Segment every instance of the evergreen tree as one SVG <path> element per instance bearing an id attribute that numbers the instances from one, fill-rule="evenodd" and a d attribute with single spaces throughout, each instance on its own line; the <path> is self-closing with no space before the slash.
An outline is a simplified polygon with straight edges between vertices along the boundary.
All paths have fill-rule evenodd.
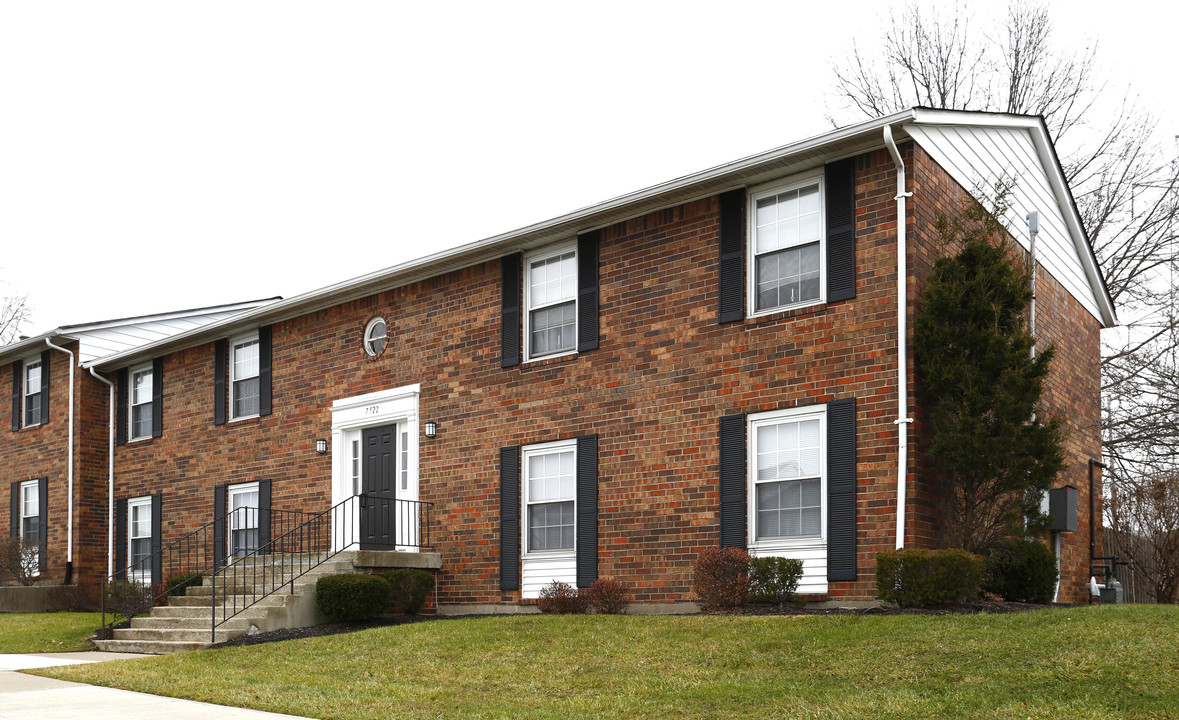
<path id="1" fill-rule="evenodd" d="M 1054 477 L 1064 468 L 1063 435 L 1058 418 L 1043 423 L 1034 415 L 1055 349 L 1042 348 L 1031 358 L 1032 339 L 1025 317 L 1031 297 L 1028 273 L 996 218 L 976 203 L 972 208 L 956 217 L 939 216 L 935 229 L 945 247 L 960 249 L 955 256 L 939 259 L 922 294 L 923 308 L 915 323 L 913 340 L 916 366 L 930 440 L 928 448 L 951 520 L 950 532 L 955 546 L 979 553 L 1002 539 L 1025 534 L 1025 519 L 1033 529 L 1045 525 L 1040 504 Z"/>

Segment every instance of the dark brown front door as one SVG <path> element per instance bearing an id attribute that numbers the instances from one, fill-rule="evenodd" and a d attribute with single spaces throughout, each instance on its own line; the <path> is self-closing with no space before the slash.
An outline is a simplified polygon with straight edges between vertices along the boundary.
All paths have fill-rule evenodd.
<path id="1" fill-rule="evenodd" d="M 362 434 L 363 457 L 362 480 L 362 491 L 360 519 L 361 550 L 394 550 L 396 546 L 395 512 L 396 470 L 396 450 L 397 424 L 365 429 Z"/>

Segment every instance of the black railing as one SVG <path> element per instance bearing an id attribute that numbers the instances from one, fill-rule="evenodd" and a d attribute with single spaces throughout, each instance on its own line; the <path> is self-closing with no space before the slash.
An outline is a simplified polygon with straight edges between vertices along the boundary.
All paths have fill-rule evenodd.
<path id="1" fill-rule="evenodd" d="M 318 513 L 275 509 L 237 508 L 149 554 L 135 556 L 134 541 L 129 544 L 132 554 L 127 565 L 106 579 L 102 589 L 102 625 L 98 636 L 109 639 L 113 627 L 160 604 L 169 594 L 169 590 L 187 576 L 193 584 L 200 584 L 204 576 L 212 578 L 212 630 L 249 607 L 289 585 L 294 590 L 294 580 L 344 550 L 359 547 L 361 513 L 374 503 L 388 504 L 391 500 L 360 495 L 349 498 L 330 509 Z M 397 499 L 393 511 L 396 547 L 432 548 L 430 530 L 432 523 L 432 503 Z"/>
<path id="2" fill-rule="evenodd" d="M 293 594 L 296 580 L 346 550 L 359 549 L 362 541 L 362 517 L 369 511 L 377 511 L 377 515 L 388 515 L 387 509 L 393 511 L 393 536 L 389 549 L 399 547 L 432 548 L 430 537 L 432 503 L 358 495 L 348 498 L 324 512 L 309 515 L 304 522 L 243 555 L 231 558 L 230 564 L 215 569 L 212 575 L 212 596 L 211 641 L 216 643 L 216 628 L 266 598 L 287 589 Z"/>

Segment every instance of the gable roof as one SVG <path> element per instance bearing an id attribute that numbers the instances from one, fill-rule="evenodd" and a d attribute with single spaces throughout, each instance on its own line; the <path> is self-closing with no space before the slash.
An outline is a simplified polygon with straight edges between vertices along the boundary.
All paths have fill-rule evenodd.
<path id="1" fill-rule="evenodd" d="M 239 315 L 121 353 L 112 354 L 90 364 L 103 368 L 121 367 L 157 355 L 298 316 L 521 251 L 540 246 L 686 202 L 819 167 L 826 163 L 884 147 L 882 129 L 891 125 L 897 140 L 911 139 L 928 146 L 931 127 L 1017 128 L 1027 134 L 1033 154 L 1030 160 L 1041 168 L 1051 193 L 1039 199 L 1055 204 L 1069 243 L 1075 248 L 1085 287 L 1072 283 L 1087 297 L 1081 302 L 1106 327 L 1116 324 L 1114 308 L 1042 117 L 914 108 L 842 128 L 629 193 L 534 224 L 423 257 L 250 310 Z M 1009 227 L 1019 238 L 1017 222 Z"/>
<path id="2" fill-rule="evenodd" d="M 78 364 L 89 364 L 106 356 L 126 353 L 142 346 L 157 345 L 171 337 L 196 330 L 205 325 L 222 322 L 236 315 L 281 299 L 280 297 L 142 316 L 60 326 L 50 331 L 0 348 L 0 363 L 46 348 L 46 339 L 57 343 L 76 340 L 79 344 Z"/>

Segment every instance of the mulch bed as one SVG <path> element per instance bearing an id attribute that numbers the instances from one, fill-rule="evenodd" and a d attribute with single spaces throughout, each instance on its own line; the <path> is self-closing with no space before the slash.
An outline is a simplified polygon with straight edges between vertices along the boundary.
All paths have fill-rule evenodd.
<path id="1" fill-rule="evenodd" d="M 764 604 L 751 604 L 743 608 L 721 611 L 707 611 L 703 614 L 741 616 L 772 616 L 777 615 L 796 616 L 857 615 L 869 616 L 884 615 L 949 615 L 985 613 L 1002 614 L 1057 608 L 1074 607 L 1067 604 L 1035 604 L 993 601 L 976 602 L 921 608 L 876 607 L 866 608 L 824 608 L 810 607 L 805 604 L 790 604 L 782 608 Z M 419 622 L 479 617 L 471 615 L 444 616 L 429 614 L 425 615 L 388 615 L 368 621 L 352 623 L 334 623 L 301 628 L 293 628 L 245 635 L 211 646 L 215 648 L 246 646 L 294 639 L 316 637 Z"/>

